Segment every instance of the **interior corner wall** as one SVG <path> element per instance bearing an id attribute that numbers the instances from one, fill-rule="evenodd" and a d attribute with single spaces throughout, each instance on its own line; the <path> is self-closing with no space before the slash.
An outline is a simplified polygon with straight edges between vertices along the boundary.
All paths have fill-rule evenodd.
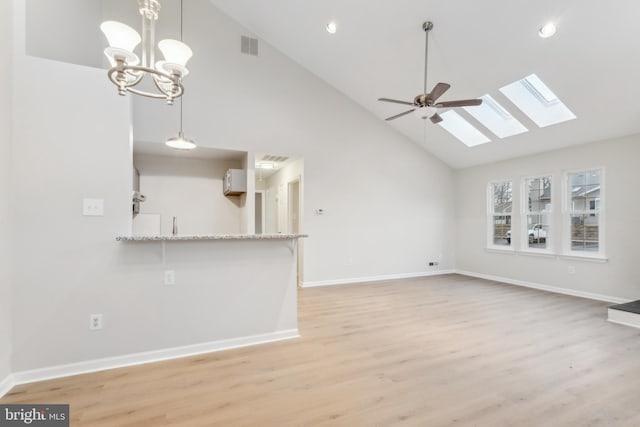
<path id="1" fill-rule="evenodd" d="M 457 171 L 456 176 L 457 227 L 456 242 L 456 268 L 462 271 L 568 290 L 579 294 L 585 293 L 625 300 L 636 300 L 640 298 L 640 283 L 637 272 L 637 246 L 640 241 L 640 199 L 635 197 L 635 190 L 640 182 L 640 169 L 637 164 L 640 157 L 640 134 L 611 140 L 602 141 Z M 517 225 L 520 215 L 518 211 L 521 181 L 523 177 L 552 174 L 554 198 L 553 223 L 556 238 L 552 245 L 556 253 L 561 253 L 561 235 L 567 230 L 562 228 L 562 179 L 565 171 L 586 170 L 603 166 L 605 173 L 604 189 L 605 197 L 604 227 L 607 262 L 603 263 L 559 257 L 545 257 L 490 251 L 486 250 L 487 232 L 487 185 L 492 180 L 513 180 L 514 208 L 513 222 Z M 573 267 L 575 273 L 569 274 L 569 266 Z"/>
<path id="2" fill-rule="evenodd" d="M 190 74 L 185 78 L 184 117 L 185 132 L 200 145 L 264 153 L 283 154 L 304 159 L 304 232 L 310 236 L 304 241 L 304 261 L 305 283 L 390 276 L 453 268 L 454 203 L 452 170 L 425 150 L 391 128 L 384 122 L 265 42 L 260 39 L 258 57 L 240 53 L 240 36 L 253 34 L 216 8 L 207 0 L 191 0 L 184 3 L 184 41 L 192 47 L 194 55 L 189 64 Z M 137 98 L 134 104 L 134 140 L 161 142 L 177 130 L 176 112 L 153 100 Z M 439 261 L 439 267 L 427 267 L 428 261 Z M 316 209 L 324 209 L 324 215 L 316 215 Z"/>
<path id="3" fill-rule="evenodd" d="M 3 59 L 0 63 L 0 81 L 5 82 L 5 90 L 0 98 L 0 227 L 2 234 L 0 241 L 0 384 L 11 372 L 12 326 L 12 288 L 13 282 L 11 261 L 12 257 L 12 234 L 13 226 L 10 213 L 11 181 L 12 101 L 12 88 L 13 46 L 12 1 L 0 2 L 0 53 Z"/>

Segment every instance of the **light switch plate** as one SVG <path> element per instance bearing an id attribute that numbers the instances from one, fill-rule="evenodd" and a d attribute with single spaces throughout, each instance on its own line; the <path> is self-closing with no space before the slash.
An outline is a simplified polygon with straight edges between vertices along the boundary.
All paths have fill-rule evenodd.
<path id="1" fill-rule="evenodd" d="M 167 285 L 175 285 L 176 283 L 175 270 L 165 270 L 164 275 L 164 284 Z"/>
<path id="2" fill-rule="evenodd" d="M 104 216 L 104 199 L 83 199 L 83 209 L 82 214 L 85 216 Z"/>

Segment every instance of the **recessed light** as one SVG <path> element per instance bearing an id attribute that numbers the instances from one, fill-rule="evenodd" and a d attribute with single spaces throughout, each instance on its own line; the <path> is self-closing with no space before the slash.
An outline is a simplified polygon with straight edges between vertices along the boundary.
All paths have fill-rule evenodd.
<path id="1" fill-rule="evenodd" d="M 326 25 L 326 31 L 331 34 L 335 34 L 337 31 L 337 25 L 333 20 Z"/>
<path id="2" fill-rule="evenodd" d="M 538 32 L 539 36 L 543 38 L 547 38 L 553 36 L 556 32 L 556 27 L 554 23 L 553 22 L 549 22 L 540 28 Z"/>

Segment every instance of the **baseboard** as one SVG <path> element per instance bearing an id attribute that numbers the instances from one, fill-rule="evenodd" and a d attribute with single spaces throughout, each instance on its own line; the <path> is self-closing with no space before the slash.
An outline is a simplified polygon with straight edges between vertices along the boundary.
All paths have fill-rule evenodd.
<path id="1" fill-rule="evenodd" d="M 4 380 L 0 381 L 0 398 L 1 398 L 13 388 L 16 384 L 14 380 L 13 374 L 9 374 Z"/>
<path id="2" fill-rule="evenodd" d="M 614 320 L 610 318 L 607 319 L 607 320 L 612 323 L 619 324 L 624 326 L 631 327 L 639 329 L 640 327 L 640 325 L 632 323 L 623 322 L 623 321 Z"/>
<path id="3" fill-rule="evenodd" d="M 520 286 L 530 288 L 551 292 L 574 296 L 600 301 L 620 304 L 630 302 L 632 300 L 594 293 L 558 287 L 541 284 L 496 276 L 460 270 L 455 270 L 457 274 L 473 277 Z"/>
<path id="4" fill-rule="evenodd" d="M 13 373 L 9 389 L 15 385 L 23 384 L 100 371 L 186 357 L 207 353 L 220 351 L 295 338 L 300 336 L 297 329 L 293 329 L 264 334 L 198 344 L 119 356 L 50 367 Z M 2 386 L 3 382 L 0 386 L 0 397 L 10 390 L 5 390 Z"/>
<path id="5" fill-rule="evenodd" d="M 339 279 L 319 281 L 303 282 L 302 286 L 303 288 L 323 286 L 329 286 L 351 284 L 379 281 L 402 279 L 411 278 L 432 276 L 448 274 L 454 274 L 455 270 L 439 270 L 435 271 L 430 271 L 410 273 L 406 273 L 387 275 L 363 277 L 343 279 Z"/>

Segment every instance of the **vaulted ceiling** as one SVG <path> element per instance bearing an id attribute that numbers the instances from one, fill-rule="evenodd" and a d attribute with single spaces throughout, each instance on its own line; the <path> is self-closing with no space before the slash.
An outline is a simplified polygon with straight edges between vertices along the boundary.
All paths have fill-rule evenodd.
<path id="1" fill-rule="evenodd" d="M 311 0 L 211 0 L 213 4 L 238 21 L 264 41 L 272 45 L 364 107 L 381 120 L 405 110 L 404 106 L 378 102 L 379 97 L 411 100 L 422 91 L 424 44 L 423 22 L 428 19 L 434 23 L 429 49 L 429 87 L 444 81 L 452 86 L 441 100 L 473 98 L 489 93 L 530 130 L 526 133 L 502 139 L 494 135 L 461 108 L 456 111 L 491 139 L 490 143 L 469 148 L 438 126 L 409 114 L 388 124 L 453 167 L 460 168 L 640 132 L 640 44 L 639 29 L 640 3 L 636 0 L 618 0 L 611 2 L 596 0 L 464 0 L 454 1 L 432 0 Z M 540 129 L 504 96 L 498 89 L 535 72 L 575 114 L 578 119 Z M 555 22 L 558 29 L 554 37 L 544 39 L 538 36 L 538 29 L 549 20 Z M 331 20 L 337 22 L 338 30 L 333 36 L 327 33 L 324 26 Z M 301 98 L 300 108 L 312 100 Z"/>

